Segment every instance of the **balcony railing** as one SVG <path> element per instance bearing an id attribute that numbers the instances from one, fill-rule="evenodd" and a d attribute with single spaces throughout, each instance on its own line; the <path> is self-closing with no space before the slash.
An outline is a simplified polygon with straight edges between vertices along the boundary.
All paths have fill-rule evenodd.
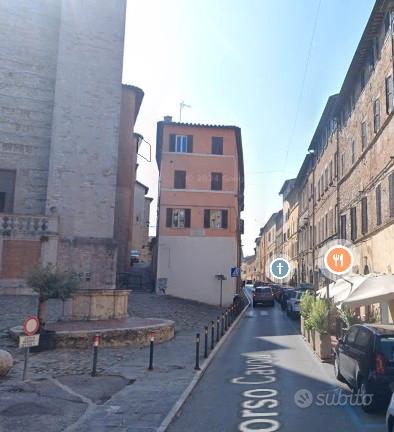
<path id="1" fill-rule="evenodd" d="M 0 237 L 9 237 L 32 236 L 34 237 L 52 234 L 56 234 L 58 228 L 57 217 L 53 216 L 31 215 L 10 214 L 0 213 Z"/>

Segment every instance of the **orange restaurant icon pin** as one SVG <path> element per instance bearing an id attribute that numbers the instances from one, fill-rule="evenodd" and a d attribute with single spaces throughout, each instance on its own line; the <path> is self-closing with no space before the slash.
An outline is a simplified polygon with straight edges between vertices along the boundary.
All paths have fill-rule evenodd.
<path id="1" fill-rule="evenodd" d="M 351 251 L 348 247 L 340 245 L 331 247 L 325 254 L 324 261 L 327 270 L 334 274 L 341 275 L 346 273 L 350 271 L 353 265 L 353 255 Z"/>

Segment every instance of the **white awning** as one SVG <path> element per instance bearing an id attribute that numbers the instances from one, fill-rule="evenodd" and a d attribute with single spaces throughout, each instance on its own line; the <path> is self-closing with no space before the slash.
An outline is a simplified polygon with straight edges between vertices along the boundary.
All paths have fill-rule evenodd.
<path id="1" fill-rule="evenodd" d="M 329 285 L 329 296 L 336 304 L 340 304 L 346 299 L 365 281 L 367 276 L 356 274 L 351 274 L 344 277 Z M 321 298 L 327 298 L 327 288 L 323 288 L 318 291 L 318 296 Z"/>
<path id="2" fill-rule="evenodd" d="M 359 285 L 357 289 L 352 291 L 352 292 L 343 302 L 344 305 L 352 308 L 377 303 L 387 302 L 394 299 L 394 275 L 378 274 L 371 274 L 366 277 L 364 281 Z"/>

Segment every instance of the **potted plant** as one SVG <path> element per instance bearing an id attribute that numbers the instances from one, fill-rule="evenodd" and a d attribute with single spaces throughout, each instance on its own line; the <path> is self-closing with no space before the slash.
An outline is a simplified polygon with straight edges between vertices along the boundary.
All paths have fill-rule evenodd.
<path id="1" fill-rule="evenodd" d="M 55 268 L 52 264 L 42 265 L 40 264 L 31 270 L 26 279 L 28 284 L 38 295 L 38 317 L 40 324 L 40 344 L 34 351 L 38 351 L 54 348 L 54 331 L 45 330 L 47 301 L 50 299 L 58 298 L 64 301 L 71 296 L 74 291 L 79 288 L 79 280 L 76 279 L 71 275 L 65 272 L 61 272 Z"/>
<path id="2" fill-rule="evenodd" d="M 331 357 L 331 337 L 329 329 L 329 322 L 330 306 L 325 299 L 317 299 L 314 303 L 313 307 L 311 311 L 309 320 L 311 325 L 315 332 L 315 345 L 314 349 L 321 359 L 326 359 Z"/>
<path id="3" fill-rule="evenodd" d="M 301 332 L 304 337 L 306 337 L 306 331 L 308 330 L 306 327 L 306 322 L 308 321 L 315 299 L 313 295 L 309 292 L 306 292 L 302 295 L 300 304 L 301 324 Z"/>

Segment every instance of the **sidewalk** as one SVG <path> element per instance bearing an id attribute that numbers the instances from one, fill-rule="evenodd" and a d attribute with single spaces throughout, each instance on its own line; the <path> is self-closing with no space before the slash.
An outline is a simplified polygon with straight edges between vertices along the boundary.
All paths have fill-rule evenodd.
<path id="1" fill-rule="evenodd" d="M 154 371 L 148 371 L 149 349 L 123 348 L 100 348 L 98 358 L 98 377 L 90 378 L 92 355 L 91 350 L 79 350 L 63 349 L 50 352 L 31 354 L 29 365 L 29 382 L 21 383 L 23 355 L 4 334 L 0 338 L 0 345 L 11 352 L 16 362 L 8 376 L 0 381 L 0 432 L 44 431 L 49 432 L 68 431 L 88 432 L 113 431 L 154 432 L 194 376 L 195 346 L 195 334 L 203 331 L 205 325 L 218 316 L 221 309 L 193 302 L 147 293 L 133 293 L 130 298 L 129 311 L 131 316 L 163 318 L 175 320 L 176 335 L 172 341 L 156 345 L 154 351 Z M 24 315 L 35 312 L 35 298 L 0 297 L 0 326 L 18 325 Z M 61 305 L 52 302 L 49 315 L 53 320 L 61 311 Z"/>

